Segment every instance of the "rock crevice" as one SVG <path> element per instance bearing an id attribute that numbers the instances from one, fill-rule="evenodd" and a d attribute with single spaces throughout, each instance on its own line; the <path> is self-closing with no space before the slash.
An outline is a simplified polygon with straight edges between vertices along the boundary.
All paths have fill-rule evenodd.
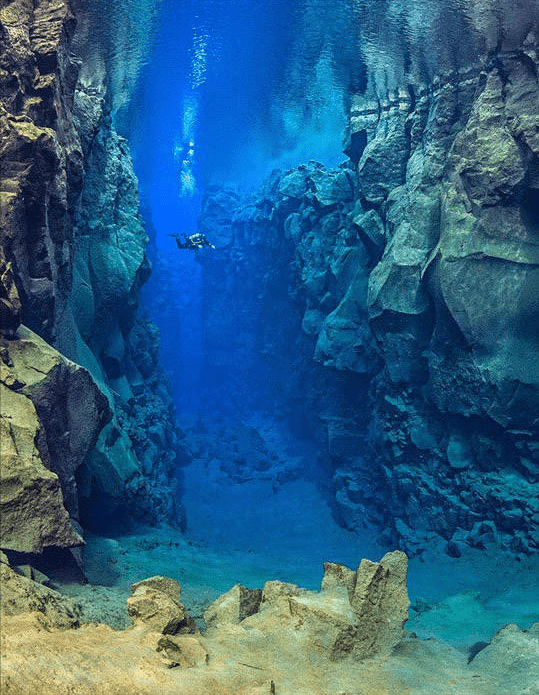
<path id="1" fill-rule="evenodd" d="M 272 407 L 291 414 L 301 394 L 303 430 L 318 439 L 333 475 L 336 512 L 345 525 L 359 529 L 367 520 L 385 528 L 381 539 L 416 552 L 438 536 L 453 555 L 465 544 L 480 548 L 492 544 L 523 554 L 537 549 L 538 413 L 539 384 L 537 331 L 537 191 L 539 96 L 537 81 L 537 37 L 529 32 L 519 50 L 501 50 L 483 63 L 438 75 L 427 83 L 413 83 L 384 96 L 356 95 L 352 100 L 347 143 L 364 141 L 362 152 L 333 172 L 314 162 L 275 176 L 256 195 L 244 200 L 222 191 L 208 195 L 198 226 L 219 246 L 215 253 L 202 254 L 206 299 L 205 353 L 208 364 L 229 363 L 232 375 L 250 365 L 247 347 L 263 337 L 263 358 L 249 367 L 249 383 L 269 381 L 272 361 L 287 376 L 278 392 L 265 397 Z M 227 328 L 234 317 L 241 326 L 237 343 L 222 345 L 216 336 L 234 333 Z M 264 327 L 270 314 L 278 315 L 281 330 L 268 337 Z M 283 365 L 295 364 L 292 376 Z"/>

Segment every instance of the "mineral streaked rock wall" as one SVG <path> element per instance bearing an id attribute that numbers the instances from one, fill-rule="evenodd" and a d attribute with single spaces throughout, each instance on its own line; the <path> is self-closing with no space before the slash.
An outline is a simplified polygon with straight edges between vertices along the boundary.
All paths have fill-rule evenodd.
<path id="1" fill-rule="evenodd" d="M 518 50 L 496 53 L 479 69 L 443 75 L 422 92 L 411 86 L 380 103 L 376 113 L 366 105 L 351 114 L 351 140 L 363 136 L 368 141 L 358 163 L 360 204 L 374 220 L 381 221 L 386 239 L 381 258 L 370 273 L 367 298 L 369 323 L 386 366 L 373 388 L 377 431 L 375 452 L 391 492 L 393 511 L 401 518 L 398 531 L 411 545 L 419 529 L 435 529 L 450 541 L 449 549 L 457 554 L 459 541 L 479 546 L 500 540 L 518 553 L 537 547 L 538 420 L 539 374 L 536 357 L 539 346 L 536 330 L 538 273 L 537 238 L 539 89 L 537 81 L 537 36 L 529 33 Z M 361 233 L 372 236 L 381 227 L 366 219 Z"/>
<path id="2" fill-rule="evenodd" d="M 8 387 L 16 393 L 28 420 L 20 426 L 39 434 L 35 450 L 29 447 L 20 468 L 28 465 L 50 493 L 32 516 L 23 494 L 36 487 L 20 479 L 20 494 L 13 489 L 13 453 L 2 486 L 12 518 L 20 525 L 20 543 L 5 535 L 3 547 L 21 551 L 40 551 L 43 546 L 80 544 L 80 537 L 69 529 L 69 517 L 87 522 L 116 513 L 136 513 L 146 520 L 176 517 L 175 477 L 171 474 L 176 457 L 177 436 L 172 404 L 157 364 L 158 335 L 154 328 L 137 315 L 137 294 L 150 269 L 144 250 L 147 240 L 138 212 L 138 192 L 127 145 L 113 130 L 105 54 L 88 71 L 72 53 L 76 20 L 67 0 L 44 0 L 37 4 L 22 0 L 2 4 L 0 12 L 0 113 L 2 133 L 0 182 L 1 246 L 0 264 L 3 343 L 2 356 Z M 79 3 L 74 4 L 81 33 L 89 26 Z M 43 340 L 86 369 L 72 365 Z M 29 359 L 40 371 L 29 378 Z M 88 371 L 107 397 L 101 395 Z M 30 334 L 26 325 L 45 340 Z M 45 531 L 49 514 L 50 532 Z"/>
<path id="3" fill-rule="evenodd" d="M 221 246 L 214 257 L 203 258 L 207 288 L 221 288 L 220 316 L 207 315 L 207 350 L 214 362 L 218 327 L 246 301 L 250 305 L 237 340 L 247 345 L 273 299 L 282 321 L 280 339 L 267 341 L 263 362 L 286 360 L 291 344 L 298 344 L 298 320 L 278 308 L 287 301 L 303 311 L 302 330 L 315 340 L 311 354 L 326 367 L 325 382 L 334 384 L 329 394 L 302 356 L 303 391 L 310 395 L 311 414 L 322 423 L 333 472 L 338 513 L 345 524 L 359 528 L 367 518 L 383 525 L 385 542 L 400 542 L 411 551 L 420 551 L 433 532 L 443 537 L 447 552 L 458 556 L 462 542 L 478 547 L 497 543 L 518 553 L 528 553 L 538 546 L 539 423 L 537 419 L 539 387 L 537 322 L 539 167 L 539 91 L 536 35 L 529 34 L 518 50 L 497 52 L 482 65 L 440 75 L 429 84 L 410 84 L 373 102 L 370 95 L 354 97 L 345 148 L 352 161 L 333 173 L 313 163 L 276 177 L 254 200 L 236 202 L 220 192 L 207 200 L 199 226 Z M 290 409 L 298 379 L 284 383 L 279 403 Z M 257 266 L 265 270 L 248 291 L 241 291 L 242 280 Z M 244 364 L 242 346 L 227 345 L 229 364 Z M 269 245 L 285 254 L 276 262 L 262 250 Z M 237 305 L 230 289 L 240 292 Z M 273 285 L 263 277 L 281 279 Z"/>

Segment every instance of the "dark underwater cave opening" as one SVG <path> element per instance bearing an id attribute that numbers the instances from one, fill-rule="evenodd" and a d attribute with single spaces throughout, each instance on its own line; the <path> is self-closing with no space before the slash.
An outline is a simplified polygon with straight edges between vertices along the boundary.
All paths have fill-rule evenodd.
<path id="1" fill-rule="evenodd" d="M 5 552 L 12 567 L 17 567 L 21 573 L 30 578 L 34 575 L 36 581 L 52 586 L 56 583 L 86 583 L 86 578 L 81 561 L 80 548 L 72 550 L 66 548 L 50 547 L 45 547 L 41 553 L 25 553 L 7 550 Z M 35 577 L 35 570 L 44 574 L 46 577 Z"/>
<path id="2" fill-rule="evenodd" d="M 524 198 L 521 203 L 521 213 L 523 224 L 534 234 L 539 234 L 539 189 L 535 188 L 528 189 Z M 539 173 L 539 163 L 536 167 Z"/>

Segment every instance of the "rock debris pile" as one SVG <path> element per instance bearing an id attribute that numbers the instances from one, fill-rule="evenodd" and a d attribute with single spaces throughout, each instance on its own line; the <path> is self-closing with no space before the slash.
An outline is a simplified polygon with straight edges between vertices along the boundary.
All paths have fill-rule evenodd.
<path id="1" fill-rule="evenodd" d="M 321 591 L 310 591 L 279 581 L 268 581 L 262 589 L 250 589 L 237 585 L 215 601 L 204 614 L 205 627 L 198 626 L 181 603 L 181 586 L 173 578 L 154 576 L 134 584 L 126 605 L 133 624 L 121 632 L 99 623 L 81 624 L 79 608 L 72 601 L 12 570 L 1 557 L 0 568 L 7 589 L 2 595 L 2 690 L 14 695 L 76 692 L 81 695 L 102 691 L 115 695 L 191 695 L 196 692 L 217 695 L 345 695 L 373 695 L 384 692 L 430 694 L 438 692 L 483 695 L 505 695 L 509 692 L 529 692 L 538 677 L 536 656 L 539 645 L 539 624 L 524 632 L 513 625 L 505 627 L 473 659 L 434 640 L 422 641 L 404 631 L 409 605 L 406 580 L 407 556 L 398 550 L 385 555 L 379 563 L 363 559 L 357 571 L 334 563 L 325 563 Z M 513 659 L 519 654 L 518 666 Z"/>

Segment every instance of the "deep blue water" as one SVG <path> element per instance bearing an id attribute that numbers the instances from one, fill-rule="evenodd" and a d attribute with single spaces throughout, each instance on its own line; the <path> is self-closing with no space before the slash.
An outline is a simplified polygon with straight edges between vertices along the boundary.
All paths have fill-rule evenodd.
<path id="1" fill-rule="evenodd" d="M 171 386 L 178 409 L 190 411 L 199 406 L 201 333 L 201 270 L 191 254 L 179 253 L 170 234 L 189 233 L 196 229 L 202 196 L 207 185 L 232 186 L 255 190 L 274 168 L 286 169 L 313 158 L 331 167 L 343 160 L 341 139 L 345 123 L 345 99 L 359 56 L 344 63 L 335 57 L 349 54 L 336 45 L 348 2 L 335 9 L 332 3 L 281 0 L 166 0 L 159 5 L 150 46 L 124 127 L 131 142 L 142 204 L 153 241 L 150 252 L 155 271 L 145 291 L 146 303 L 161 332 L 162 362 L 171 375 Z M 353 50 L 354 36 L 351 32 L 349 50 Z M 171 302 L 162 300 L 168 292 Z"/>
<path id="2" fill-rule="evenodd" d="M 285 170 L 314 158 L 331 168 L 342 162 L 342 135 L 346 122 L 348 93 L 366 88 L 362 49 L 375 56 L 380 65 L 380 84 L 370 87 L 392 88 L 413 63 L 427 76 L 436 65 L 453 68 L 475 59 L 480 52 L 497 44 L 497 25 L 487 13 L 478 13 L 466 23 L 454 10 L 474 5 L 463 0 L 428 0 L 409 4 L 382 0 L 228 0 L 132 0 L 117 11 L 116 28 L 129 17 L 147 27 L 146 36 L 140 29 L 141 49 L 134 51 L 135 70 L 117 68 L 115 84 L 132 90 L 129 109 L 118 109 L 118 127 L 130 140 L 139 183 L 142 208 L 151 240 L 149 251 L 155 271 L 144 290 L 144 303 L 161 333 L 161 354 L 181 423 L 212 411 L 200 386 L 210 387 L 203 372 L 202 268 L 192 253 L 179 251 L 170 235 L 195 231 L 205 190 L 210 186 L 233 186 L 241 190 L 256 189 L 275 167 Z M 312 481 L 298 480 L 280 488 L 265 480 L 249 480 L 237 485 L 210 459 L 208 466 L 190 466 L 185 474 L 184 498 L 189 536 L 219 549 L 239 549 L 250 554 L 254 546 L 265 556 L 264 573 L 269 564 L 273 577 L 315 586 L 322 558 L 354 565 L 363 554 L 375 558 L 388 548 L 379 548 L 367 534 L 362 538 L 337 528 Z M 444 569 L 439 571 L 438 562 L 421 567 L 415 559 L 411 591 L 418 596 L 430 596 L 480 585 L 473 567 L 443 557 Z M 279 454 L 305 456 L 315 466 L 316 455 L 307 450 L 297 452 L 298 442 L 283 443 L 275 433 L 276 422 L 261 422 Z M 221 340 L 226 344 L 236 327 L 232 325 Z M 480 579 L 492 590 L 495 576 Z M 232 581 L 248 581 L 239 569 Z M 511 602 L 502 597 L 503 609 L 509 611 Z M 525 592 L 521 602 L 526 608 L 531 602 Z M 506 17 L 507 35 L 512 35 Z"/>
<path id="3" fill-rule="evenodd" d="M 181 211 L 188 226 L 196 209 L 197 195 L 206 184 L 239 183 L 248 187 L 255 184 L 275 166 L 294 165 L 313 157 L 335 165 L 342 157 L 340 140 L 345 121 L 343 99 L 351 78 L 349 71 L 336 61 L 337 20 L 343 21 L 347 2 L 337 8 L 326 2 L 314 2 L 315 15 L 310 3 L 285 0 L 165 0 L 161 5 L 152 48 L 140 77 L 139 87 L 128 122 L 142 194 L 154 203 L 154 221 L 159 228 Z M 353 46 L 353 36 L 348 33 L 348 40 Z"/>

